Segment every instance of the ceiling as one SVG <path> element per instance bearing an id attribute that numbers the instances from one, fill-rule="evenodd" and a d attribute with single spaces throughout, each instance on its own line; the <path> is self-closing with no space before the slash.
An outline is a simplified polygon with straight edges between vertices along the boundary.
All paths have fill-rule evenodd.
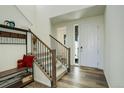
<path id="1" fill-rule="evenodd" d="M 104 14 L 105 8 L 105 6 L 103 5 L 98 5 L 96 6 L 95 6 L 83 9 L 76 11 L 75 11 L 65 14 L 51 18 L 51 22 L 54 24 L 67 21 L 71 21 L 76 20 L 82 18 L 93 16 L 101 15 Z"/>

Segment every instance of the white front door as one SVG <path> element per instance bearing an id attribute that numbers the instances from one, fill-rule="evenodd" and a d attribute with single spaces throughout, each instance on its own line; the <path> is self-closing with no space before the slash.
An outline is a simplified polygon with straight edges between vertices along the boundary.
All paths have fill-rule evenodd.
<path id="1" fill-rule="evenodd" d="M 93 23 L 88 24 L 84 23 L 85 24 L 81 24 L 80 28 L 79 39 L 80 56 L 80 65 L 83 66 L 93 67 L 97 68 L 98 66 L 97 67 L 98 63 L 98 55 L 97 53 L 98 49 L 97 44 L 98 46 L 97 41 L 97 25 Z"/>

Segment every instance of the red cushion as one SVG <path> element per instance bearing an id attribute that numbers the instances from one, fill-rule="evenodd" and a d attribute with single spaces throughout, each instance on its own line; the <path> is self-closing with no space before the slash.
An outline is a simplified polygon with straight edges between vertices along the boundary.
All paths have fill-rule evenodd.
<path id="1" fill-rule="evenodd" d="M 26 66 L 31 68 L 32 66 L 33 61 L 34 57 L 35 56 L 29 55 L 24 55 L 23 57 L 23 61 Z"/>
<path id="2" fill-rule="evenodd" d="M 17 67 L 18 69 L 21 68 L 25 67 L 24 63 L 22 59 L 21 59 L 17 61 Z"/>

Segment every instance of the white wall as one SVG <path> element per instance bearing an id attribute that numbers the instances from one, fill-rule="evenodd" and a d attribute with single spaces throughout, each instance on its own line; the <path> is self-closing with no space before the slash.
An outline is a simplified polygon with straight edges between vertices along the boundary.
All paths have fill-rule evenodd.
<path id="1" fill-rule="evenodd" d="M 30 22 L 31 25 L 35 25 L 34 24 L 36 20 L 35 21 L 36 17 L 35 19 L 36 15 L 36 6 L 34 5 L 16 5 L 16 6 L 20 11 L 21 13 L 22 11 L 22 16 L 23 14 L 26 18 L 28 22 Z"/>
<path id="2" fill-rule="evenodd" d="M 104 71 L 108 82 L 110 87 L 124 87 L 124 6 L 108 6 L 106 7 L 105 18 L 105 26 L 106 30 L 105 31 L 105 56 Z"/>
<path id="3" fill-rule="evenodd" d="M 37 12 L 37 27 L 36 25 L 37 31 L 36 33 L 41 39 L 42 40 L 50 46 L 50 39 L 49 34 L 51 34 L 51 27 L 50 18 L 60 15 L 74 11 L 88 7 L 90 6 L 86 5 L 88 6 L 82 5 L 72 5 L 68 6 L 64 5 L 58 5 L 60 6 L 54 5 L 50 6 L 49 4 L 49 6 L 45 6 L 41 5 L 42 6 L 36 6 L 37 10 L 36 8 Z"/>
<path id="4" fill-rule="evenodd" d="M 0 45 L 0 72 L 6 70 L 11 69 L 17 67 L 17 63 L 16 65 L 17 59 L 22 59 L 23 58 L 23 54 L 27 53 L 26 52 L 26 47 L 23 45 Z"/>
<path id="5" fill-rule="evenodd" d="M 57 28 L 65 26 L 67 29 L 67 47 L 70 47 L 71 49 L 71 64 L 74 65 L 75 59 L 74 60 L 75 56 L 75 45 L 74 47 L 75 42 L 74 44 L 75 39 L 74 26 L 75 24 L 79 24 L 79 31 L 81 31 L 80 29 L 83 22 L 90 23 L 96 23 L 98 26 L 99 27 L 98 30 L 99 34 L 98 32 L 99 36 L 99 44 L 98 46 L 100 51 L 98 52 L 100 53 L 99 62 L 98 68 L 104 69 L 103 68 L 103 63 L 104 59 L 103 61 L 104 46 L 104 16 L 102 15 L 98 16 L 95 16 L 86 18 L 73 21 L 69 22 L 58 23 L 56 24 L 52 24 L 52 35 L 57 38 L 57 31 L 56 33 L 57 29 L 56 31 Z"/>
<path id="6" fill-rule="evenodd" d="M 16 61 L 21 58 L 23 57 L 24 56 L 22 55 L 26 53 L 26 49 L 25 45 L 1 45 L 0 43 L 0 72 L 6 70 L 16 67 Z M 33 28 L 33 24 L 34 24 L 32 20 L 32 19 L 29 18 L 30 21 L 31 19 L 32 25 L 31 24 L 31 23 L 25 18 L 29 16 L 27 14 L 26 17 L 20 12 L 16 6 L 10 5 L 12 6 L 8 5 L 1 5 L 0 8 L 0 24 L 3 24 L 4 22 L 4 20 L 13 20 L 15 22 L 16 26 L 16 27 L 25 28 Z M 27 12 L 28 14 L 29 8 L 28 10 L 25 6 L 25 12 Z M 30 11 L 30 15 L 32 13 L 33 15 L 33 11 Z M 32 16 L 31 18 L 33 18 Z"/>
<path id="7" fill-rule="evenodd" d="M 64 43 L 64 36 L 66 33 L 66 27 L 59 27 L 61 28 L 57 28 L 57 40 L 59 40 L 63 45 Z"/>
<path id="8" fill-rule="evenodd" d="M 20 13 L 30 25 L 29 29 L 30 28 L 34 33 L 36 30 L 36 6 L 34 5 L 16 5 L 17 8 Z M 25 27 L 26 26 L 27 28 L 27 25 L 23 26 Z"/>
<path id="9" fill-rule="evenodd" d="M 2 23 L 3 25 L 4 21 L 5 20 L 13 20 L 15 23 L 17 27 L 30 27 L 31 25 L 32 24 L 28 21 L 26 19 L 20 12 L 16 6 L 8 5 L 1 5 L 0 8 L 0 13 L 1 11 L 0 16 L 1 16 L 0 19 L 0 23 Z M 26 12 L 26 9 L 25 10 Z"/>
<path id="10" fill-rule="evenodd" d="M 38 82 L 46 85 L 50 87 L 51 87 L 51 82 L 44 74 L 36 64 L 34 64 L 34 80 Z"/>

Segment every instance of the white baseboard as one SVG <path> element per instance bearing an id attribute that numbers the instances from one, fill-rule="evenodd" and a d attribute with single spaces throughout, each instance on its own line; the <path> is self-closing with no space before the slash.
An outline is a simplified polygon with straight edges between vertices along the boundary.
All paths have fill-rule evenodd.
<path id="1" fill-rule="evenodd" d="M 103 70 L 104 74 L 108 85 L 110 89 L 111 88 L 112 88 L 107 76 L 106 71 L 105 73 L 104 68 Z"/>

